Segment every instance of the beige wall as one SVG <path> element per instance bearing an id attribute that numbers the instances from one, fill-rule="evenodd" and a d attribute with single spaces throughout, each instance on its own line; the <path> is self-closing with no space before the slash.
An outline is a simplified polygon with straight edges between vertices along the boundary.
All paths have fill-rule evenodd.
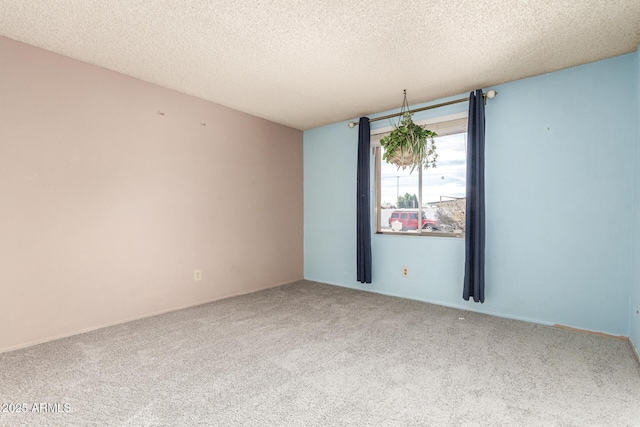
<path id="1" fill-rule="evenodd" d="M 302 132 L 74 60 L 0 37 L 0 352 L 112 324 L 294 281 L 303 278 L 303 215 Z M 203 270 L 202 282 L 193 282 L 193 269 Z"/>

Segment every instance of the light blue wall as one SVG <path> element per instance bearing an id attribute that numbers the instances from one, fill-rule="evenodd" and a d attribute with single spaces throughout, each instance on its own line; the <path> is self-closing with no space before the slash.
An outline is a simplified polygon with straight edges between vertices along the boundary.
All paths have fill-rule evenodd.
<path id="1" fill-rule="evenodd" d="M 474 310 L 547 324 L 558 324 L 622 335 L 629 335 L 629 299 L 632 276 L 632 228 L 633 222 L 634 158 L 636 139 L 636 54 L 615 58 L 494 87 L 500 94 L 487 104 L 486 149 L 487 253 L 486 276 L 486 300 L 484 304 L 469 303 L 462 299 L 464 240 L 450 238 L 373 235 L 373 284 L 361 285 L 356 280 L 355 262 L 356 244 L 356 207 L 355 200 L 357 128 L 349 129 L 346 121 L 304 132 L 305 250 L 305 279 Z M 424 113 L 414 118 L 466 110 L 466 103 Z M 410 278 L 401 278 L 402 266 L 410 267 Z"/>
<path id="2" fill-rule="evenodd" d="M 640 46 L 636 53 L 636 93 L 637 97 L 636 102 L 636 140 L 635 173 L 635 216 L 635 226 L 634 233 L 635 237 L 634 250 L 634 270 L 632 286 L 632 294 L 630 300 L 630 337 L 633 344 L 635 345 L 636 351 L 640 353 Z"/>

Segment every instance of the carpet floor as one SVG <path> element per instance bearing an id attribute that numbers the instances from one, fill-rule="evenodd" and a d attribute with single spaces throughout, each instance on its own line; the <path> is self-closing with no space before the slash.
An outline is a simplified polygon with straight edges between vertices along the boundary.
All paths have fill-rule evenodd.
<path id="1" fill-rule="evenodd" d="M 0 426 L 464 426 L 640 426 L 640 366 L 627 341 L 581 333 L 301 280 L 279 287 L 86 333 L 0 355 Z"/>

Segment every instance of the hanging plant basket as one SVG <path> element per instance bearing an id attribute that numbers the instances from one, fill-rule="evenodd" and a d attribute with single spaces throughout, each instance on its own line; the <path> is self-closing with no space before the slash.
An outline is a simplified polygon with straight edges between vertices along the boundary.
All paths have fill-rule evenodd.
<path id="1" fill-rule="evenodd" d="M 403 153 L 397 153 L 391 157 L 386 159 L 387 162 L 395 165 L 399 167 L 405 168 L 412 165 L 414 160 L 413 158 L 414 156 L 412 150 L 408 150 Z"/>
<path id="2" fill-rule="evenodd" d="M 434 139 L 437 135 L 437 133 L 413 122 L 412 118 L 412 114 L 408 109 L 408 105 L 405 89 L 404 94 L 404 99 L 399 120 L 390 134 L 381 139 L 380 142 L 385 151 L 382 159 L 403 169 L 410 167 L 411 174 L 418 167 L 423 168 L 436 167 L 437 159 L 436 147 Z"/>

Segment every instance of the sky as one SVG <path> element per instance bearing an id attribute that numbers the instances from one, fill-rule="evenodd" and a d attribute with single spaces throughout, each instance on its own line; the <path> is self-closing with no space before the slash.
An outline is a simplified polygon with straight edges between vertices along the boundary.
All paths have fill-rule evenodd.
<path id="1" fill-rule="evenodd" d="M 466 191 L 466 133 L 439 137 L 435 139 L 438 157 L 436 168 L 430 168 L 423 171 L 423 204 L 440 200 L 441 195 L 443 200 L 448 200 L 452 197 L 465 197 Z M 409 174 L 410 168 L 403 170 L 395 166 L 382 161 L 381 180 L 381 204 L 389 203 L 393 205 L 397 205 L 397 197 L 406 193 L 418 195 L 418 169 L 414 170 L 413 174 Z"/>

